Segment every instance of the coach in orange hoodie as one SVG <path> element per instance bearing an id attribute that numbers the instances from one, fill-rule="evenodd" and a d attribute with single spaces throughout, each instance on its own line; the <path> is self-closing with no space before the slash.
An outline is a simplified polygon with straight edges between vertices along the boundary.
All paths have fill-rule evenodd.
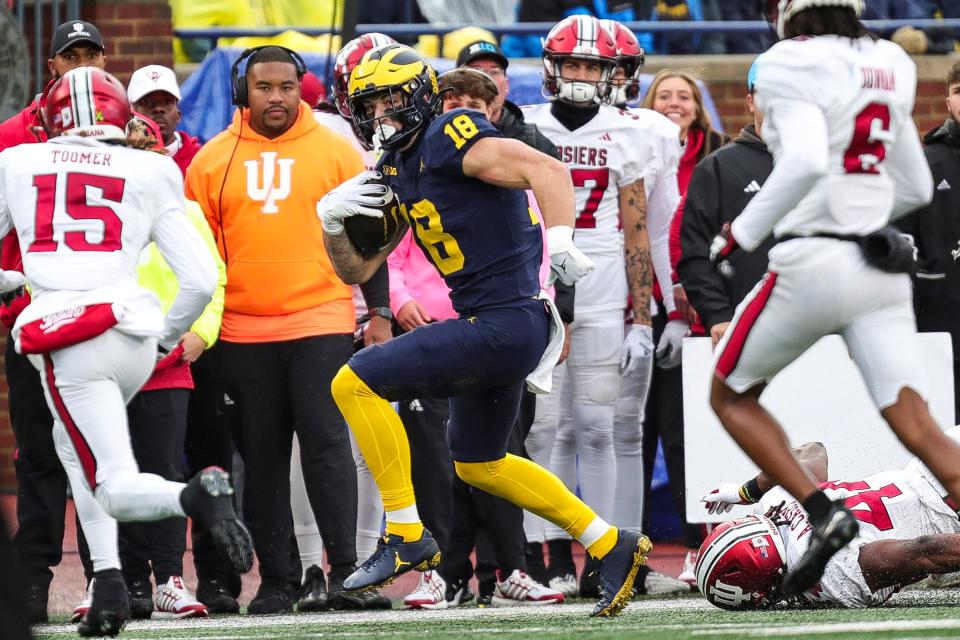
<path id="1" fill-rule="evenodd" d="M 314 205 L 325 193 L 363 170 L 363 161 L 347 140 L 317 124 L 307 104 L 300 101 L 300 63 L 284 48 L 268 45 L 252 53 L 233 90 L 239 107 L 229 128 L 204 145 L 187 171 L 186 192 L 202 206 L 227 268 L 226 294 L 220 342 L 209 354 L 230 398 L 238 404 L 232 433 L 245 465 L 244 515 L 252 533 L 260 565 L 261 585 L 247 612 L 254 614 L 290 612 L 291 604 L 289 543 L 291 536 L 289 469 L 293 432 L 297 432 L 309 497 L 328 553 L 331 592 L 356 564 L 357 485 L 347 430 L 329 392 L 331 379 L 353 353 L 354 308 L 350 288 L 338 279 L 324 249 L 321 226 Z"/>

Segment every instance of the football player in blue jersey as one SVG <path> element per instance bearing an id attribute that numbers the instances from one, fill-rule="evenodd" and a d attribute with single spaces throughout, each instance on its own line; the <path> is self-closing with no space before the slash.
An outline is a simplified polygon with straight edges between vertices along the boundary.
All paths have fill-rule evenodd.
<path id="1" fill-rule="evenodd" d="M 615 616 L 630 600 L 634 578 L 652 546 L 646 536 L 617 529 L 601 519 L 552 474 L 528 460 L 506 453 L 507 438 L 516 418 L 522 387 L 527 376 L 551 370 L 559 355 L 558 333 L 551 331 L 550 304 L 538 296 L 542 242 L 538 219 L 528 208 L 524 188 L 533 190 L 545 220 L 552 275 L 570 285 L 592 270 L 592 262 L 573 245 L 574 191 L 566 166 L 518 141 L 503 138 L 481 113 L 460 108 L 441 115 L 436 73 L 418 53 L 403 45 L 390 45 L 368 52 L 351 73 L 349 104 L 354 127 L 364 144 L 384 150 L 376 173 L 362 174 L 330 192 L 318 205 L 328 251 L 340 277 L 349 283 L 363 282 L 382 262 L 410 224 L 417 243 L 446 281 L 458 319 L 423 326 L 391 341 L 358 352 L 332 382 L 332 391 L 380 488 L 386 512 L 386 534 L 373 555 L 343 584 L 348 591 L 379 587 L 411 569 L 426 570 L 440 561 L 438 546 L 419 520 L 411 478 L 409 447 L 402 423 L 388 402 L 405 398 L 450 397 L 450 416 L 447 438 L 458 475 L 467 483 L 508 500 L 561 526 L 599 561 L 601 597 L 591 616 Z M 344 233 L 344 219 L 355 215 L 380 216 L 396 194 L 402 219 L 394 241 L 375 256 L 361 256 Z"/>

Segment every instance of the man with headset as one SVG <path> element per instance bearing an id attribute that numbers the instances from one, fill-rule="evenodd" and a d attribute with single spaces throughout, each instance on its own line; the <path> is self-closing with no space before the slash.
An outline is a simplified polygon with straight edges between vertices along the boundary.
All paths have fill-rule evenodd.
<path id="1" fill-rule="evenodd" d="M 233 101 L 239 107 L 230 126 L 201 149 L 186 175 L 186 194 L 202 206 L 228 270 L 221 339 L 208 355 L 237 411 L 231 429 L 246 472 L 243 510 L 250 527 L 260 565 L 261 585 L 247 612 L 257 614 L 290 612 L 291 530 L 289 470 L 293 432 L 298 435 L 308 495 L 328 553 L 331 595 L 353 570 L 356 562 L 357 483 L 347 430 L 330 394 L 331 379 L 353 353 L 354 310 L 350 288 L 337 277 L 324 250 L 321 226 L 314 213 L 316 203 L 326 192 L 364 170 L 360 155 L 347 140 L 317 124 L 307 104 L 300 101 L 300 80 L 306 69 L 299 55 L 279 46 L 267 46 L 245 51 L 232 67 Z"/>

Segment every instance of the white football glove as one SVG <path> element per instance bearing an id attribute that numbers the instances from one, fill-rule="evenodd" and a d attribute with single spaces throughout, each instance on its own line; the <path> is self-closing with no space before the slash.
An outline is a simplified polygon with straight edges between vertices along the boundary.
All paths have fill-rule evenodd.
<path id="1" fill-rule="evenodd" d="M 581 279 L 594 269 L 595 263 L 573 244 L 573 227 L 559 225 L 548 228 L 546 232 L 548 251 L 551 263 L 551 271 L 546 283 L 548 288 L 558 279 L 565 284 L 572 285 Z"/>
<path id="2" fill-rule="evenodd" d="M 27 281 L 23 273 L 13 270 L 2 270 L 0 273 L 0 293 L 4 294 L 14 292 L 27 284 Z"/>
<path id="3" fill-rule="evenodd" d="M 663 369 L 670 369 L 679 365 L 682 360 L 682 352 L 683 338 L 690 335 L 689 323 L 682 320 L 670 320 L 666 325 L 659 340 L 656 351 L 656 357 L 657 365 Z"/>
<path id="4" fill-rule="evenodd" d="M 731 511 L 734 505 L 746 505 L 754 503 L 744 499 L 740 492 L 741 485 L 732 483 L 724 483 L 715 488 L 700 498 L 700 501 L 705 503 L 705 509 L 711 514 L 717 514 L 717 515 Z"/>
<path id="5" fill-rule="evenodd" d="M 384 215 L 377 207 L 383 207 L 394 198 L 391 188 L 377 181 L 383 178 L 379 172 L 365 171 L 328 192 L 316 205 L 317 213 L 321 220 L 324 231 L 331 235 L 338 235 L 344 232 L 343 220 L 354 215 L 362 215 L 379 218 Z"/>
<path id="6" fill-rule="evenodd" d="M 630 376 L 643 367 L 649 367 L 652 360 L 654 350 L 652 326 L 633 324 L 620 347 L 620 372 L 622 377 Z"/>

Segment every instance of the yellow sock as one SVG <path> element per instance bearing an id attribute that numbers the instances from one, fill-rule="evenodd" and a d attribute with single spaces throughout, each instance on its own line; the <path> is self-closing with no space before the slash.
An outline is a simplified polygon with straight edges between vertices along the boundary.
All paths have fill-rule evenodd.
<path id="1" fill-rule="evenodd" d="M 402 422 L 390 403 L 378 395 L 345 364 L 333 379 L 331 387 L 333 397 L 354 435 L 358 446 L 380 491 L 386 511 L 397 511 L 415 505 L 415 499 L 411 476 L 410 448 Z M 423 525 L 404 523 L 400 526 L 419 526 Z"/>
<path id="2" fill-rule="evenodd" d="M 405 542 L 411 542 L 419 540 L 423 536 L 424 528 L 422 522 L 412 523 L 397 523 L 386 520 L 385 532 L 389 535 L 396 535 L 402 537 Z"/>
<path id="3" fill-rule="evenodd" d="M 458 476 L 467 483 L 494 495 L 504 498 L 525 509 L 542 517 L 559 526 L 576 539 L 580 540 L 591 524 L 597 521 L 602 523 L 593 510 L 578 498 L 552 473 L 529 460 L 508 453 L 504 458 L 495 461 L 474 463 L 456 461 L 455 466 Z M 591 541 L 593 546 L 598 542 Z"/>
<path id="4" fill-rule="evenodd" d="M 618 540 L 618 531 L 614 526 L 609 526 L 607 530 L 601 537 L 591 544 L 586 547 L 586 551 L 595 559 L 601 559 L 607 555 L 614 547 Z"/>

